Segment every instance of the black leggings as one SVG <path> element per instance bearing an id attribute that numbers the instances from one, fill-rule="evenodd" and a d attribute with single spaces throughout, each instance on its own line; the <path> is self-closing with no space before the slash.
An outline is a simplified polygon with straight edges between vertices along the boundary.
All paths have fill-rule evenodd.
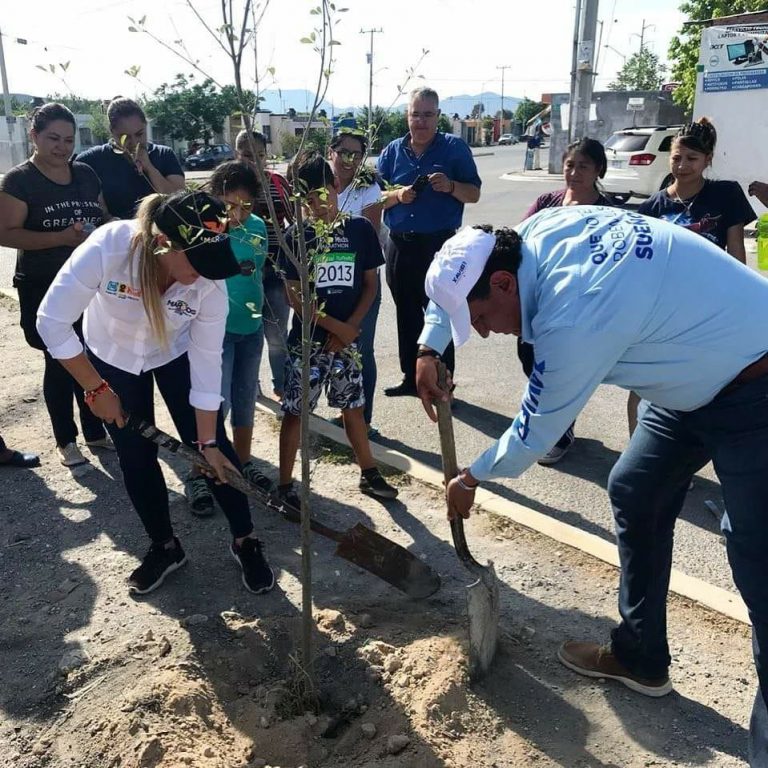
<path id="1" fill-rule="evenodd" d="M 125 411 L 154 423 L 154 383 L 156 383 L 182 441 L 193 448 L 197 436 L 195 413 L 189 401 L 191 383 L 188 358 L 185 354 L 158 368 L 135 375 L 109 365 L 88 351 L 89 358 L 96 369 L 118 395 Z M 111 425 L 106 426 L 116 446 L 126 490 L 151 540 L 159 544 L 168 542 L 173 536 L 169 510 L 167 488 L 158 459 L 158 446 L 134 432 Z M 212 484 L 212 491 L 227 518 L 233 538 L 246 537 L 253 529 L 247 497 L 227 484 Z M 240 463 L 226 435 L 221 409 L 218 412 L 216 440 L 221 451 L 234 466 L 240 469 Z"/>
<path id="2" fill-rule="evenodd" d="M 78 430 L 74 420 L 73 395 L 79 409 L 80 423 L 85 440 L 89 442 L 103 439 L 106 433 L 102 422 L 95 416 L 84 402 L 83 391 L 76 381 L 59 362 L 50 356 L 36 329 L 36 320 L 38 308 L 48 288 L 46 284 L 30 283 L 25 281 L 17 283 L 21 316 L 20 321 L 27 343 L 33 348 L 43 351 L 45 359 L 43 383 L 43 395 L 57 446 L 62 447 L 76 441 Z M 82 339 L 81 320 L 74 325 L 77 334 Z"/>

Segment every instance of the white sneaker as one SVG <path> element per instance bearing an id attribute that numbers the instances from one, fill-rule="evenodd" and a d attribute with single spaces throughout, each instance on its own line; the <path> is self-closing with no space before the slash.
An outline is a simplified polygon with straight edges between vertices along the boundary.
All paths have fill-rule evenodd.
<path id="1" fill-rule="evenodd" d="M 575 436 L 572 428 L 569 428 L 562 437 L 567 439 L 566 445 L 560 446 L 556 445 L 544 456 L 538 460 L 538 464 L 544 466 L 549 466 L 555 464 L 561 460 L 571 448 L 575 441 Z M 563 441 L 562 438 L 558 443 Z"/>
<path id="2" fill-rule="evenodd" d="M 105 434 L 105 437 L 97 440 L 90 441 L 86 441 L 86 445 L 91 449 L 101 449 L 109 451 L 116 451 L 116 448 L 110 436 Z"/>
<path id="3" fill-rule="evenodd" d="M 57 451 L 60 457 L 61 463 L 65 466 L 70 468 L 85 465 L 90 463 L 86 457 L 81 452 L 76 443 L 73 442 L 62 447 L 57 445 Z"/>

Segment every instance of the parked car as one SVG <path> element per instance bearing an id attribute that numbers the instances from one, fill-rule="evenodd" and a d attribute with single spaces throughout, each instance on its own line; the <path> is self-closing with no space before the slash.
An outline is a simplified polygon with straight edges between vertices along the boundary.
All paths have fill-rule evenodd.
<path id="1" fill-rule="evenodd" d="M 513 145 L 518 143 L 518 139 L 514 135 L 510 133 L 506 133 L 501 135 L 498 140 L 498 145 Z"/>
<path id="2" fill-rule="evenodd" d="M 209 170 L 214 168 L 226 161 L 234 160 L 234 153 L 230 145 L 226 144 L 217 144 L 206 147 L 202 147 L 185 159 L 185 164 L 188 170 L 192 171 L 201 170 Z"/>
<path id="3" fill-rule="evenodd" d="M 646 198 L 673 182 L 669 167 L 669 159 L 672 140 L 681 126 L 645 126 L 624 129 L 613 133 L 605 143 L 605 147 L 608 164 L 606 176 L 602 181 L 602 187 L 619 202 L 625 202 L 633 196 Z"/>

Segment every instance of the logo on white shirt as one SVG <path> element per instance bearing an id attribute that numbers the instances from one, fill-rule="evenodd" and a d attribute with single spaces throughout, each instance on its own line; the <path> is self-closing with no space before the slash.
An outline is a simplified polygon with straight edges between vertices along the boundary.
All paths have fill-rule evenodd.
<path id="1" fill-rule="evenodd" d="M 170 298 L 167 302 L 168 308 L 176 314 L 183 317 L 194 317 L 198 311 L 190 307 L 188 303 L 180 299 L 174 300 Z"/>
<path id="2" fill-rule="evenodd" d="M 134 301 L 140 301 L 142 294 L 141 289 L 122 283 L 115 281 L 108 281 L 105 291 L 107 295 L 115 296 L 116 298 Z"/>

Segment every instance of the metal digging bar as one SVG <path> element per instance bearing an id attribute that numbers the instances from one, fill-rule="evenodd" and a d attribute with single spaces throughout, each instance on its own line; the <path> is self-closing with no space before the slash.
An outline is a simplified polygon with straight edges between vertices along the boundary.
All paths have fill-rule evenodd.
<path id="1" fill-rule="evenodd" d="M 440 588 L 440 578 L 434 570 L 406 549 L 360 523 L 345 531 L 338 531 L 313 518 L 310 525 L 313 531 L 337 543 L 335 554 L 370 572 L 413 598 L 422 599 L 434 594 Z M 201 454 L 148 422 L 129 415 L 125 427 L 202 469 L 212 471 L 211 467 Z M 238 473 L 227 471 L 227 482 L 245 494 L 256 499 L 264 506 L 279 513 L 292 522 L 299 522 L 298 511 L 276 500 Z"/>

